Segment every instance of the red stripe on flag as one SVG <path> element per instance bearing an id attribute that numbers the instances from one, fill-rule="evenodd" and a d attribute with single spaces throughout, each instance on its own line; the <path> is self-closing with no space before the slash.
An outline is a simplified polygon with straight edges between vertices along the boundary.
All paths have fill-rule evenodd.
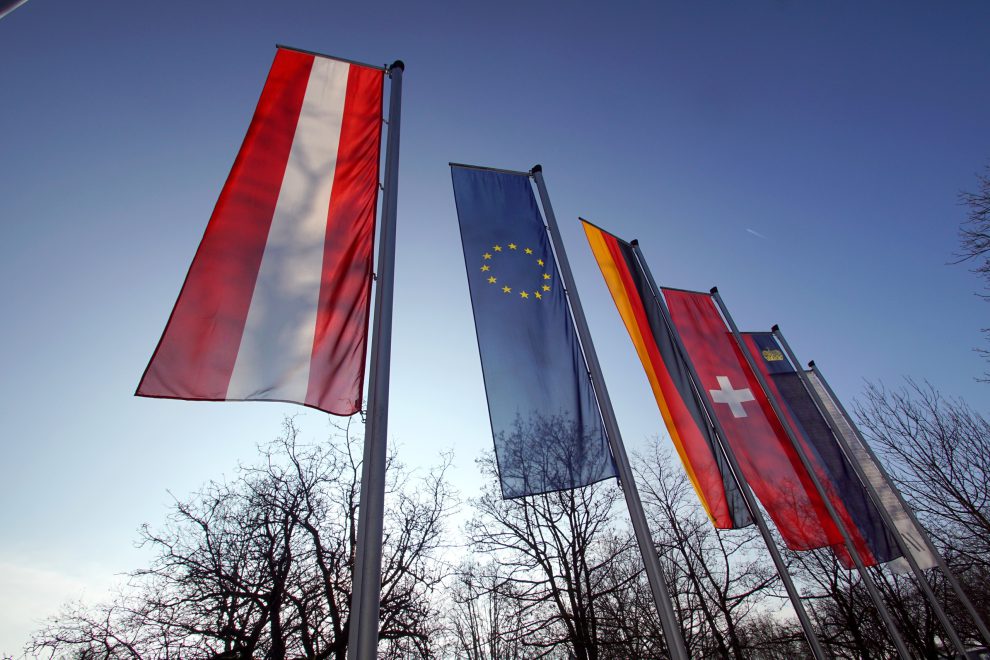
<path id="1" fill-rule="evenodd" d="M 284 174 L 313 62 L 313 56 L 279 48 L 275 58 L 249 129 L 219 198 L 163 335 L 138 388 L 137 394 L 152 397 L 221 400 L 225 398 Z"/>
<path id="2" fill-rule="evenodd" d="M 349 69 L 345 104 L 336 165 L 328 214 L 322 277 L 306 404 L 335 414 L 348 415 L 360 411 L 363 386 L 371 287 L 372 260 L 379 174 L 383 72 L 352 64 Z"/>
<path id="3" fill-rule="evenodd" d="M 815 473 L 828 496 L 829 500 L 848 531 L 855 547 L 865 565 L 870 566 L 878 564 L 859 529 L 842 500 L 842 494 L 838 492 L 828 473 L 816 458 L 816 451 L 806 440 L 801 427 L 792 416 L 784 404 L 780 407 L 789 428 L 801 444 L 805 454 L 812 463 Z M 761 372 L 773 396 L 780 402 L 784 401 L 761 355 L 760 350 L 751 336 L 743 334 L 743 339 L 750 353 Z M 853 567 L 854 563 L 840 536 L 839 544 L 833 550 L 847 568 Z M 817 489 L 812 492 L 817 498 Z"/>
<path id="4" fill-rule="evenodd" d="M 652 366 L 659 382 L 662 394 L 677 431 L 683 451 L 690 465 L 686 466 L 693 474 L 699 489 L 703 492 L 709 513 L 716 528 L 727 529 L 736 528 L 729 512 L 720 470 L 705 439 L 698 430 L 695 420 L 686 407 L 679 391 L 670 376 L 656 343 L 640 296 L 628 268 L 628 264 L 614 237 L 602 232 L 603 239 L 616 266 L 639 329 Z"/>
<path id="5" fill-rule="evenodd" d="M 759 383 L 708 294 L 663 289 L 671 316 L 699 376 L 702 386 L 726 434 L 726 438 L 736 455 L 747 481 L 770 515 L 789 548 L 803 550 L 843 544 L 842 537 L 784 431 Z M 741 404 L 746 416 L 735 417 L 726 403 L 714 400 L 710 391 L 720 389 L 719 376 L 728 378 L 728 385 L 738 393 L 747 388 L 753 399 Z"/>

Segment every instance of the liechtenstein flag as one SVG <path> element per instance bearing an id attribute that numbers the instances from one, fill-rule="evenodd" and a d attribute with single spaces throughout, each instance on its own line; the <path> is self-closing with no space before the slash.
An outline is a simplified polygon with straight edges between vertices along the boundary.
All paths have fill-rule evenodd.
<path id="1" fill-rule="evenodd" d="M 775 398 L 782 403 L 783 421 L 788 425 L 808 456 L 835 509 L 843 519 L 854 545 L 864 564 L 870 566 L 890 561 L 901 555 L 895 540 L 885 526 L 883 519 L 838 443 L 831 428 L 802 382 L 800 377 L 771 332 L 749 332 L 742 335 L 747 348 Z M 846 567 L 855 566 L 844 545 L 833 548 Z"/>
<path id="2" fill-rule="evenodd" d="M 139 396 L 208 400 L 273 400 L 299 403 L 335 414 L 350 415 L 361 409 L 368 326 L 382 115 L 384 70 L 284 48 L 279 48 L 247 134 L 225 184 L 163 334 L 136 392 Z"/>
<path id="3" fill-rule="evenodd" d="M 509 498 L 574 488 L 615 476 L 615 469 L 597 403 L 557 269 L 528 175 L 452 165 L 453 185 L 503 497 Z"/>

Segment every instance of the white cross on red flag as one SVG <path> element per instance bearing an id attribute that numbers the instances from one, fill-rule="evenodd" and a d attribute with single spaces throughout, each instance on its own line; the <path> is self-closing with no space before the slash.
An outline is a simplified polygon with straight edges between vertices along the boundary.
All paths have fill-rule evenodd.
<path id="1" fill-rule="evenodd" d="M 791 549 L 804 550 L 841 544 L 843 540 L 773 410 L 756 376 L 750 368 L 709 294 L 671 289 L 663 289 L 673 323 L 698 374 L 703 388 L 748 481 Z"/>

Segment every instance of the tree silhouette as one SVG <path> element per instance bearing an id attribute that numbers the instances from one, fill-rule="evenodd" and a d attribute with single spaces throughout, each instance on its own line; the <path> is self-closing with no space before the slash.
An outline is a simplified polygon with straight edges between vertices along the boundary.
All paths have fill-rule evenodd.
<path id="1" fill-rule="evenodd" d="M 360 440 L 351 434 L 349 424 L 337 429 L 327 444 L 303 444 L 292 420 L 287 418 L 282 435 L 262 448 L 258 464 L 239 467 L 231 481 L 213 481 L 188 499 L 175 501 L 168 522 L 160 528 L 143 527 L 140 537 L 155 555 L 149 566 L 132 572 L 129 584 L 108 603 L 94 608 L 69 604 L 33 637 L 26 650 L 31 654 L 85 658 L 266 658 L 274 660 L 295 657 L 344 659 L 346 652 L 360 480 Z M 443 563 L 437 561 L 444 525 L 452 503 L 444 475 L 449 460 L 421 478 L 415 478 L 392 458 L 388 470 L 380 632 L 385 657 L 430 656 L 439 625 L 431 595 L 444 577 Z"/>

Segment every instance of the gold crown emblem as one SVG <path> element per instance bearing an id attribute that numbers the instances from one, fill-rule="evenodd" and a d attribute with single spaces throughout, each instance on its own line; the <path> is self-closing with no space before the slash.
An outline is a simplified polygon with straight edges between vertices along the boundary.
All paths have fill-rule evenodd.
<path id="1" fill-rule="evenodd" d="M 783 353 L 779 350 L 775 349 L 763 349 L 762 354 L 763 358 L 768 362 L 783 361 L 784 357 Z"/>

